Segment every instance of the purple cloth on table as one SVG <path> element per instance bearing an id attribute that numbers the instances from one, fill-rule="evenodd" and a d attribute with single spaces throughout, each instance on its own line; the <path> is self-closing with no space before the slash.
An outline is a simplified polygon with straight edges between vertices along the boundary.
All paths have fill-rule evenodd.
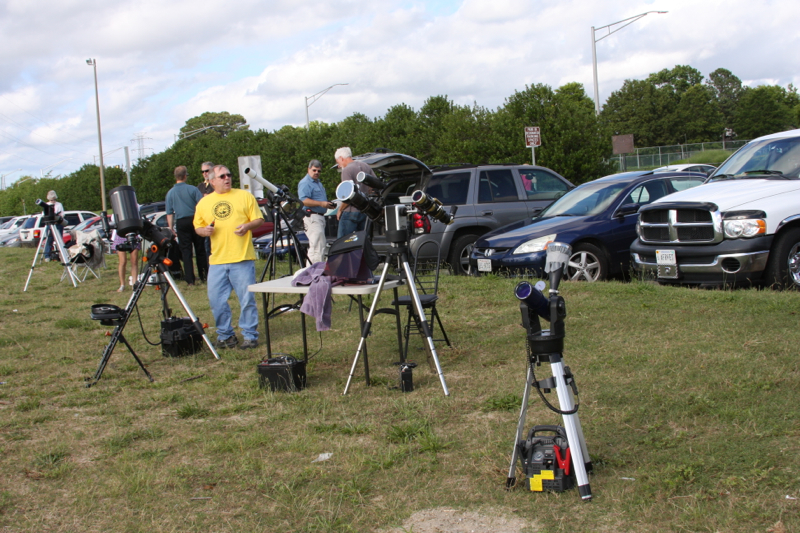
<path id="1" fill-rule="evenodd" d="M 315 318 L 317 331 L 326 331 L 330 329 L 331 323 L 332 301 L 332 286 L 336 279 L 324 274 L 326 262 L 317 262 L 299 273 L 291 282 L 292 286 L 309 286 L 309 291 L 303 300 L 300 311 Z"/>

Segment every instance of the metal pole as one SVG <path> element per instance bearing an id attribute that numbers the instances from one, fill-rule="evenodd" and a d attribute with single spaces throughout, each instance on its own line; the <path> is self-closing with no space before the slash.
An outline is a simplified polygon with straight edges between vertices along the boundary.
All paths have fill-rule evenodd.
<path id="1" fill-rule="evenodd" d="M 307 129 L 308 131 L 310 128 L 310 124 L 308 106 L 308 97 L 304 97 L 305 99 L 305 109 L 306 113 Z"/>
<path id="2" fill-rule="evenodd" d="M 129 147 L 125 145 L 124 150 L 126 167 L 127 183 L 128 186 L 131 186 L 131 168 L 129 152 Z"/>
<path id="3" fill-rule="evenodd" d="M 593 69 L 594 93 L 595 107 L 596 115 L 599 115 L 600 111 L 599 97 L 598 80 L 597 69 L 596 46 L 595 33 L 595 29 L 592 25 L 591 30 L 592 49 Z"/>
<path id="4" fill-rule="evenodd" d="M 104 214 L 106 210 L 105 185 L 104 180 L 104 166 L 100 118 L 99 97 L 98 82 L 97 78 L 96 61 L 95 59 L 88 59 L 86 64 L 93 66 L 94 72 L 95 91 L 96 99 L 97 126 L 98 132 L 99 155 L 100 163 L 100 176 L 101 194 L 102 210 Z"/>
<path id="5" fill-rule="evenodd" d="M 533 146 L 531 147 L 532 153 L 532 165 L 536 166 L 535 151 L 535 147 Z"/>

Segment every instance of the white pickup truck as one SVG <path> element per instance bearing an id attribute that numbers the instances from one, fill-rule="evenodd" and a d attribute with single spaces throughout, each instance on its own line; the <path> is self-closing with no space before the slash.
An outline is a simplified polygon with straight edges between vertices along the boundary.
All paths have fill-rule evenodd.
<path id="1" fill-rule="evenodd" d="M 780 288 L 800 287 L 800 130 L 791 130 L 762 137 L 749 142 L 723 163 L 705 184 L 664 197 L 640 209 L 637 230 L 638 237 L 631 247 L 632 264 L 637 272 L 653 275 L 661 283 L 689 284 L 719 286 L 739 284 L 765 285 Z"/>

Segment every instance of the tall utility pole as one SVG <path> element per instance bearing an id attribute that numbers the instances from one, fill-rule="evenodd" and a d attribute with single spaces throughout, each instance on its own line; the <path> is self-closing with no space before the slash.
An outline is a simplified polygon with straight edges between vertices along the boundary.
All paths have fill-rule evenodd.
<path id="1" fill-rule="evenodd" d="M 596 28 L 591 26 L 592 51 L 593 67 L 594 94 L 596 115 L 599 115 L 600 109 L 597 68 L 596 43 L 605 38 L 642 18 L 651 13 L 666 14 L 666 11 L 650 11 L 604 26 Z M 597 30 L 607 29 L 608 33 L 597 39 L 595 34 Z M 612 27 L 616 26 L 622 24 L 622 26 L 612 30 Z"/>
<path id="2" fill-rule="evenodd" d="M 137 133 L 135 139 L 130 140 L 136 143 L 137 147 L 136 151 L 138 152 L 137 161 L 141 161 L 145 156 L 145 151 L 150 149 L 147 147 L 145 147 L 145 140 L 152 140 L 151 138 L 145 137 L 145 133 L 144 132 L 140 133 Z"/>
<path id="3" fill-rule="evenodd" d="M 104 214 L 106 210 L 105 185 L 104 180 L 104 166 L 100 118 L 99 97 L 96 63 L 96 59 L 87 59 L 86 63 L 94 68 L 94 73 L 95 90 L 96 100 L 97 124 L 100 162 L 100 174 L 101 194 L 102 210 Z"/>

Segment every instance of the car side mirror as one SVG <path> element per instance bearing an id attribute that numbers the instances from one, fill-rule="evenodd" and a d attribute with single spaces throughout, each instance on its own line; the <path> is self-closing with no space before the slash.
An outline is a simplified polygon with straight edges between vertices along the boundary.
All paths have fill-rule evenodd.
<path id="1" fill-rule="evenodd" d="M 640 206 L 640 204 L 634 203 L 624 204 L 618 208 L 614 216 L 617 217 L 623 217 L 628 215 L 638 213 Z"/>

